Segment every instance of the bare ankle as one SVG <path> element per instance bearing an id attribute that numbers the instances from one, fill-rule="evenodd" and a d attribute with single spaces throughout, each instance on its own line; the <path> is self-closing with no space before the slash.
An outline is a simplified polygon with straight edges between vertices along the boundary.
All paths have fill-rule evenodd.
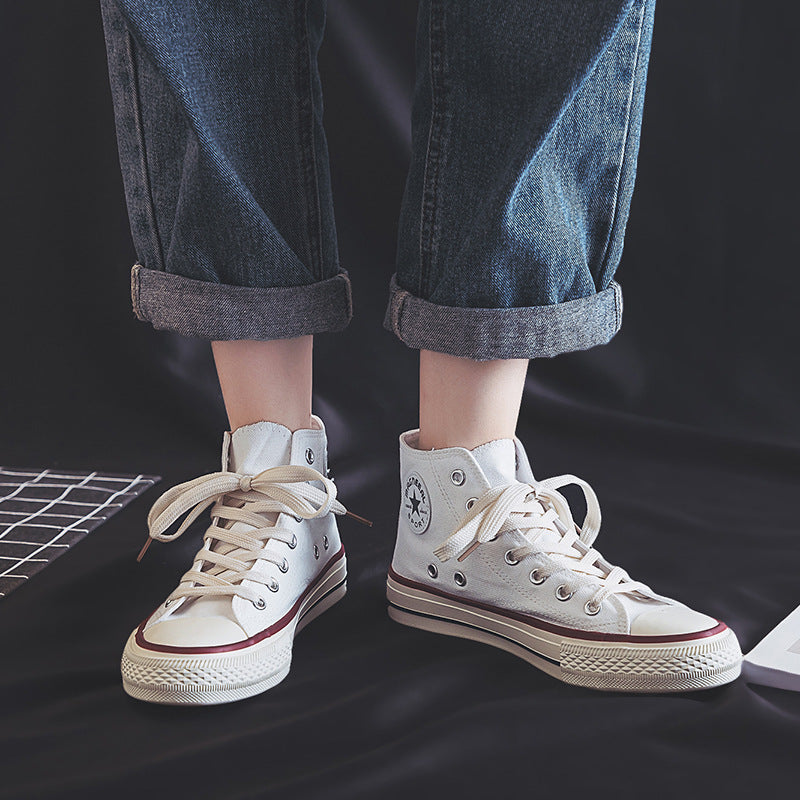
<path id="1" fill-rule="evenodd" d="M 457 446 L 472 449 L 491 440 L 514 437 L 528 363 L 526 359 L 478 361 L 422 350 L 420 354 L 420 426 L 419 449 L 436 449 Z"/>
<path id="2" fill-rule="evenodd" d="M 292 431 L 313 428 L 311 416 L 313 336 L 271 341 L 228 341 L 212 342 L 212 348 L 231 431 L 258 421 L 269 421 L 283 425 Z"/>

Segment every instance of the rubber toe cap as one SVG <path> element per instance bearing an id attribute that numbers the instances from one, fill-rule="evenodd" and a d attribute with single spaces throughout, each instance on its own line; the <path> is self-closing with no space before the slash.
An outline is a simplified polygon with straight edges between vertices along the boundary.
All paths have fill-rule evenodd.
<path id="1" fill-rule="evenodd" d="M 630 632 L 634 635 L 655 636 L 689 634 L 699 633 L 718 626 L 719 622 L 710 616 L 697 612 L 683 606 L 664 606 L 644 611 L 633 620 Z"/>
<path id="2" fill-rule="evenodd" d="M 243 629 L 232 620 L 222 617 L 178 617 L 164 620 L 156 623 L 143 632 L 144 639 L 149 643 L 176 647 L 206 647 L 223 646 L 239 642 L 247 638 Z"/>

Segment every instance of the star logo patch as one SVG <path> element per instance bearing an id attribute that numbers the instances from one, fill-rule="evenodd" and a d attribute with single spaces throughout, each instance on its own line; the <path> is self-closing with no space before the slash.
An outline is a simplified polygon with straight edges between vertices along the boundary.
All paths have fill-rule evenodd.
<path id="1" fill-rule="evenodd" d="M 419 473 L 412 472 L 408 476 L 405 483 L 403 501 L 403 506 L 407 522 L 415 533 L 422 534 L 427 530 L 430 520 L 431 512 L 428 491 Z"/>

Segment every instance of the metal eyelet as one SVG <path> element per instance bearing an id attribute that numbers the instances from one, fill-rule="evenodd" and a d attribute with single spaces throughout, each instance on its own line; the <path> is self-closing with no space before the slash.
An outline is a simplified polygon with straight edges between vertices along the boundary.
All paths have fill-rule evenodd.
<path id="1" fill-rule="evenodd" d="M 315 458 L 313 450 L 311 448 L 307 448 L 305 452 L 305 459 L 309 465 L 314 463 Z"/>
<path id="2" fill-rule="evenodd" d="M 555 591 L 555 595 L 558 600 L 563 602 L 569 600 L 573 595 L 573 591 L 564 592 L 567 588 L 565 584 L 560 584 Z"/>
<path id="3" fill-rule="evenodd" d="M 520 563 L 520 561 L 516 559 L 513 559 L 512 552 L 513 554 L 513 550 L 507 550 L 504 555 L 504 560 L 506 564 L 511 565 L 516 565 Z"/>
<path id="4" fill-rule="evenodd" d="M 266 602 L 264 598 L 259 597 L 256 601 L 253 602 L 254 607 L 259 610 L 264 610 L 266 607 Z"/>
<path id="5" fill-rule="evenodd" d="M 432 578 L 437 578 L 438 574 L 438 570 L 436 566 L 430 563 L 427 568 L 428 575 Z"/>
<path id="6" fill-rule="evenodd" d="M 284 558 L 282 562 L 279 566 L 279 570 L 283 573 L 287 573 L 289 569 L 289 566 L 288 561 Z"/>
<path id="7" fill-rule="evenodd" d="M 174 601 L 175 603 L 175 598 L 170 598 L 165 601 L 164 606 L 166 608 L 170 606 Z"/>
<path id="8" fill-rule="evenodd" d="M 319 549 L 317 545 L 315 544 L 313 548 L 314 555 L 315 559 L 318 559 L 319 557 Z"/>
<path id="9" fill-rule="evenodd" d="M 450 477 L 453 484 L 457 486 L 461 486 L 465 481 L 465 475 L 463 471 L 459 469 L 457 469 L 452 472 Z"/>
<path id="10" fill-rule="evenodd" d="M 474 506 L 475 502 L 477 502 L 477 497 L 473 497 L 468 499 L 465 505 L 466 509 L 469 510 Z"/>
<path id="11" fill-rule="evenodd" d="M 288 544 L 289 548 L 293 550 L 297 547 L 298 540 L 295 534 L 293 534 L 291 540 Z"/>
<path id="12" fill-rule="evenodd" d="M 462 572 L 458 571 L 454 573 L 454 580 L 456 584 L 460 587 L 466 586 L 467 581 L 466 576 Z"/>
<path id="13" fill-rule="evenodd" d="M 538 569 L 534 569 L 529 573 L 529 578 L 532 584 L 536 585 L 540 585 L 545 582 L 548 576 L 541 576 Z"/>
<path id="14" fill-rule="evenodd" d="M 294 519 L 297 523 L 301 523 L 303 522 L 303 518 L 295 515 L 294 518 Z"/>
<path id="15" fill-rule="evenodd" d="M 600 610 L 602 603 L 592 603 L 590 599 L 584 606 L 584 611 L 587 615 L 592 616 L 596 615 Z"/>
<path id="16" fill-rule="evenodd" d="M 278 582 L 277 581 L 273 579 L 268 586 L 269 590 L 273 592 L 277 592 L 278 591 L 280 587 Z"/>
<path id="17" fill-rule="evenodd" d="M 325 550 L 329 550 L 329 541 L 327 535 L 326 535 L 324 536 L 323 537 L 323 545 Z"/>

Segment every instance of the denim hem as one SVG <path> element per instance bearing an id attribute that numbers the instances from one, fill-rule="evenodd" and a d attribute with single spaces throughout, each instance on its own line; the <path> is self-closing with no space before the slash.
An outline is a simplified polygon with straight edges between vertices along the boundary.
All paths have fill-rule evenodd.
<path id="1" fill-rule="evenodd" d="M 229 340 L 274 340 L 345 329 L 352 317 L 352 302 L 351 285 L 347 271 L 343 270 L 333 277 L 307 285 L 262 288 L 230 285 L 193 279 L 175 274 L 150 269 L 136 263 L 131 269 L 131 291 L 133 310 L 138 319 L 149 322 L 156 328 L 216 341 Z"/>
<path id="2" fill-rule="evenodd" d="M 395 273 L 390 280 L 390 295 L 383 326 L 411 348 L 425 349 L 478 360 L 551 357 L 563 353 L 587 349 L 607 342 L 620 330 L 622 313 L 622 294 L 620 285 L 614 281 L 604 290 L 586 297 L 550 305 L 509 308 L 468 308 L 439 305 L 416 296 L 398 286 Z"/>

